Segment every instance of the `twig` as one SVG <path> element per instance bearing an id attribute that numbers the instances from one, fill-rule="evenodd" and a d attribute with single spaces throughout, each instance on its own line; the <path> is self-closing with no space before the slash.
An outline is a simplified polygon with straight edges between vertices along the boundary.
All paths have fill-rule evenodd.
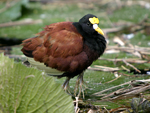
<path id="1" fill-rule="evenodd" d="M 124 59 L 123 60 L 123 61 L 126 65 L 131 67 L 140 73 L 142 72 L 139 70 L 134 66 L 130 64 Z"/>
<path id="2" fill-rule="evenodd" d="M 125 92 L 125 93 L 115 97 L 111 98 L 111 100 L 121 99 L 122 98 L 127 97 L 125 98 L 129 97 L 127 98 L 132 97 L 141 93 L 142 92 L 146 91 L 146 90 L 150 89 L 150 85 L 146 86 L 142 87 L 144 86 L 135 87 L 134 91 L 132 87 L 129 91 L 129 92 Z M 131 90 L 132 91 L 130 91 L 130 90 Z"/>
<path id="3" fill-rule="evenodd" d="M 90 70 L 99 71 L 112 72 L 120 70 L 121 69 L 116 68 L 112 68 L 103 66 L 99 66 L 99 68 L 89 67 L 87 68 Z M 100 67 L 101 67 L 101 68 L 100 69 Z"/>
<path id="4" fill-rule="evenodd" d="M 117 52 L 115 51 L 120 52 L 121 51 L 129 53 L 134 55 L 135 56 L 139 56 L 137 57 L 142 58 L 142 55 L 150 55 L 150 48 L 143 47 L 139 47 L 130 45 L 130 47 L 124 47 L 112 46 L 108 46 L 105 52 L 105 53 L 109 53 L 109 51 L 112 51 Z"/>
<path id="5" fill-rule="evenodd" d="M 127 58 L 129 59 L 125 59 L 127 62 L 132 63 L 136 63 L 140 64 L 147 63 L 147 61 L 146 60 L 142 60 L 138 58 Z M 122 62 L 123 60 L 124 59 L 109 59 L 103 58 L 99 58 L 99 60 L 104 60 L 116 62 Z"/>
<path id="6" fill-rule="evenodd" d="M 111 87 L 102 91 L 92 94 L 94 95 L 98 95 L 110 90 L 111 90 L 118 87 L 126 85 L 131 83 L 131 81 L 127 82 L 116 86 Z"/>
<path id="7" fill-rule="evenodd" d="M 114 79 L 107 82 L 104 83 L 109 83 L 114 81 L 121 77 L 121 75 L 120 75 Z"/>
<path id="8" fill-rule="evenodd" d="M 106 108 L 105 106 L 104 109 L 108 112 L 106 113 L 110 113 Z"/>
<path id="9" fill-rule="evenodd" d="M 122 89 L 118 89 L 118 90 L 111 93 L 103 96 L 101 99 L 103 99 L 113 96 L 116 92 L 120 92 L 126 88 L 120 88 Z"/>
<path id="10" fill-rule="evenodd" d="M 120 39 L 119 37 L 115 36 L 113 40 L 113 42 L 119 44 L 121 46 L 125 46 L 125 42 Z"/>
<path id="11" fill-rule="evenodd" d="M 150 48 L 146 47 L 137 47 L 139 46 L 131 47 L 123 47 L 113 46 L 109 46 L 105 49 L 108 50 L 112 50 L 113 49 L 127 52 L 131 52 L 138 51 L 142 53 L 143 54 L 149 54 L 150 56 Z"/>
<path id="12" fill-rule="evenodd" d="M 120 74 L 124 76 L 131 77 L 136 77 L 136 75 L 131 75 L 119 72 L 117 73 Z"/>
<path id="13" fill-rule="evenodd" d="M 129 72 L 131 71 L 122 65 L 121 66 L 122 68 L 127 71 Z"/>
<path id="14" fill-rule="evenodd" d="M 119 99 L 125 97 L 127 98 L 133 96 L 134 96 L 140 93 L 149 89 L 150 89 L 150 84 L 149 86 L 150 79 L 145 79 L 147 80 L 137 80 L 131 81 L 121 84 L 117 86 L 112 87 L 107 89 L 93 94 L 93 95 L 97 95 L 98 96 L 105 92 L 121 86 L 129 84 L 130 85 L 135 86 L 129 89 L 124 90 L 124 88 L 122 88 L 118 90 L 106 95 L 107 94 L 103 95 L 104 96 L 100 99 L 104 99 L 108 98 L 108 99 L 106 100 L 110 100 Z M 112 96 L 114 97 L 110 98 L 107 97 L 110 97 Z M 136 85 L 131 85 L 133 84 L 138 84 Z"/>
<path id="15" fill-rule="evenodd" d="M 117 27 L 119 28 L 114 27 L 112 28 L 107 28 L 103 29 L 104 33 L 106 34 L 110 33 L 117 32 L 123 29 L 123 27 Z"/>
<path id="16" fill-rule="evenodd" d="M 119 68 L 117 67 L 115 68 L 103 66 L 98 65 L 94 65 L 94 67 L 102 68 L 110 70 L 119 70 Z"/>
<path id="17" fill-rule="evenodd" d="M 36 20 L 28 19 L 26 20 L 13 22 L 4 23 L 0 24 L 0 28 L 5 27 L 9 27 L 14 26 L 23 25 L 36 24 L 42 23 L 42 20 Z"/>
<path id="18" fill-rule="evenodd" d="M 75 109 L 75 113 L 78 113 L 80 109 L 79 109 L 78 105 L 79 99 L 79 97 L 75 97 L 76 101 L 75 102 L 76 104 Z"/>

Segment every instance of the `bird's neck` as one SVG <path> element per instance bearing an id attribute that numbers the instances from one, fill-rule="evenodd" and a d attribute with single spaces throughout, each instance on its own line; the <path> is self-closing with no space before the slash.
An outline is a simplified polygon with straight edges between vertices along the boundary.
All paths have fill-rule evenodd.
<path id="1" fill-rule="evenodd" d="M 83 31 L 82 27 L 81 26 L 78 22 L 74 22 L 73 24 L 76 28 L 79 33 L 83 36 L 84 44 L 85 44 L 92 50 L 98 53 L 100 57 L 100 55 L 102 55 L 106 47 L 106 41 L 104 37 L 96 32 L 95 33 L 91 35 Z"/>

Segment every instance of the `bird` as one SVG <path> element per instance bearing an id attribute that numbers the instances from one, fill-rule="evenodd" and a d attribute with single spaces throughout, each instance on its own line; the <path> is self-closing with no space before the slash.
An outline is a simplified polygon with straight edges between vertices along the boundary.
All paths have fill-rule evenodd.
<path id="1" fill-rule="evenodd" d="M 36 34 L 34 37 L 26 39 L 22 41 L 22 46 L 23 46 L 21 50 L 28 60 L 31 65 L 36 67 L 41 70 L 43 70 L 49 75 L 55 76 L 59 78 L 66 77 L 66 79 L 62 86 L 64 90 L 67 90 L 69 86 L 69 82 L 72 77 L 78 76 L 77 79 L 75 87 L 75 95 L 79 87 L 79 91 L 78 96 L 80 96 L 81 92 L 84 93 L 83 88 L 84 81 L 83 80 L 84 71 L 96 60 L 103 54 L 106 48 L 106 40 L 103 32 L 98 25 L 99 25 L 99 20 L 96 15 L 91 14 L 87 14 L 81 18 L 78 22 L 69 22 L 71 21 L 53 23 L 45 27 L 44 30 Z"/>

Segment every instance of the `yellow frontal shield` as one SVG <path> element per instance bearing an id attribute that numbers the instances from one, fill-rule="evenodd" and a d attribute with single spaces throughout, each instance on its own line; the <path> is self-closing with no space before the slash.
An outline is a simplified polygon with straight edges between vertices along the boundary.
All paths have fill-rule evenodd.
<path id="1" fill-rule="evenodd" d="M 98 27 L 99 21 L 99 19 L 95 17 L 91 18 L 89 18 L 89 20 L 91 23 L 92 25 L 93 23 L 93 27 L 95 30 L 96 31 L 102 35 L 104 35 L 104 32 Z"/>

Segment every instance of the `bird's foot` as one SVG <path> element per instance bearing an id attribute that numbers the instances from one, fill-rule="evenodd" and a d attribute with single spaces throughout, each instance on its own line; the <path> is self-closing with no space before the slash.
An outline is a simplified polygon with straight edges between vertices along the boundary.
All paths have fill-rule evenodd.
<path id="1" fill-rule="evenodd" d="M 84 92 L 84 90 L 88 87 L 85 86 L 86 82 L 84 82 L 83 77 L 83 73 L 81 73 L 78 77 L 76 83 L 74 91 L 74 95 L 76 96 L 78 89 L 79 91 L 77 96 L 78 98 L 81 94 L 82 91 L 83 99 L 85 97 Z"/>
<path id="2" fill-rule="evenodd" d="M 70 95 L 72 95 L 70 91 L 69 83 L 70 79 L 70 78 L 67 77 L 67 78 L 63 84 L 62 86 L 65 92 L 66 92 Z"/>

